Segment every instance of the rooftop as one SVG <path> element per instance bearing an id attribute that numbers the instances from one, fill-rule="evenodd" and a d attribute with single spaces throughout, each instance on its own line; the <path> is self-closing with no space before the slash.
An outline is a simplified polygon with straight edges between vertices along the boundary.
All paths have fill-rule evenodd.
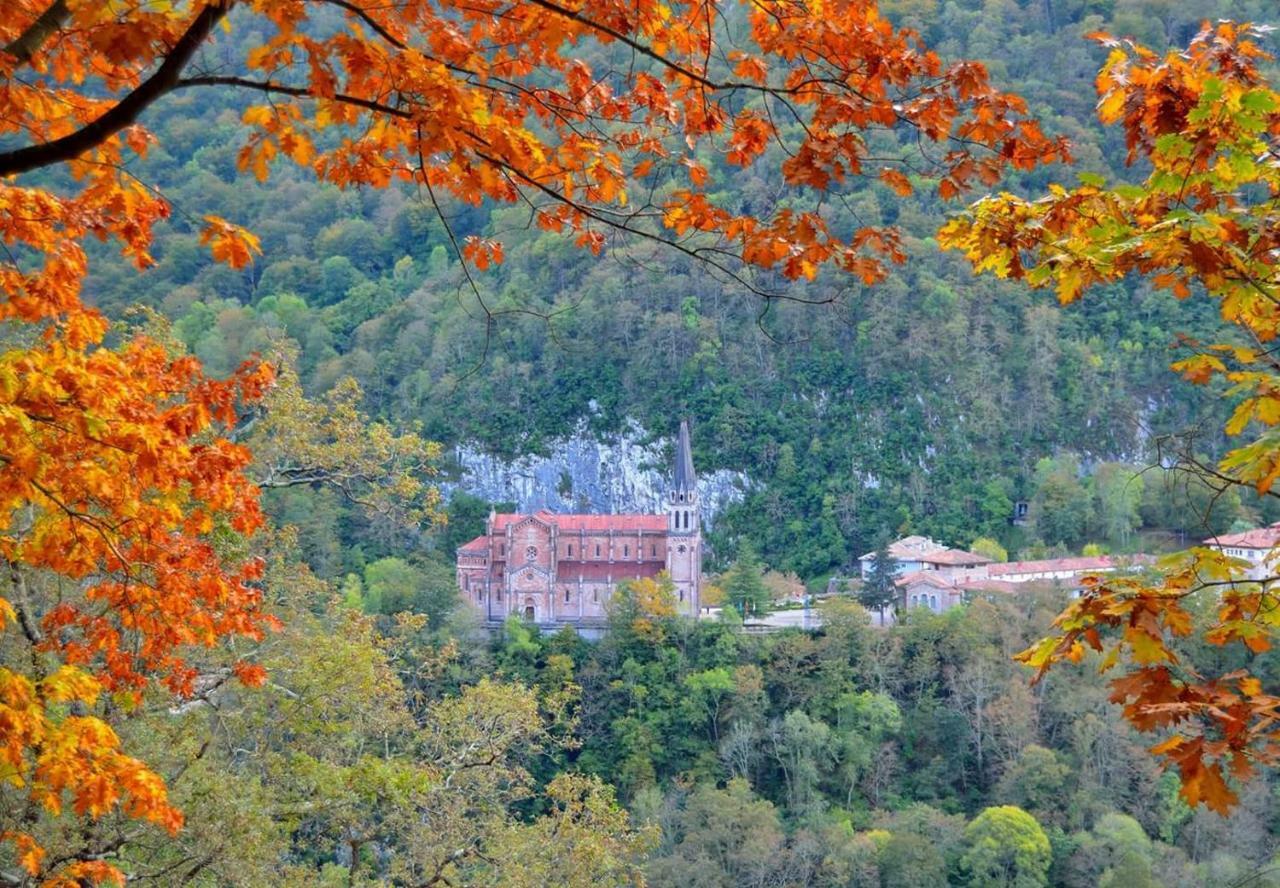
<path id="1" fill-rule="evenodd" d="M 545 524 L 555 526 L 561 531 L 607 532 L 611 530 L 626 532 L 664 532 L 667 528 L 667 517 L 661 514 L 558 514 L 544 509 L 530 515 L 511 513 L 495 514 L 493 522 L 493 531 L 499 532 L 532 516 Z"/>
<path id="2" fill-rule="evenodd" d="M 1226 547 L 1270 550 L 1280 543 L 1280 521 L 1267 527 L 1257 528 L 1235 533 L 1222 534 L 1204 540 L 1205 545 L 1222 548 Z"/>
<path id="3" fill-rule="evenodd" d="M 954 583 L 938 576 L 936 571 L 921 570 L 910 572 L 895 579 L 895 585 L 902 587 L 925 585 L 941 589 L 951 589 L 956 588 Z"/>
<path id="4" fill-rule="evenodd" d="M 1081 556 L 1052 559 L 990 564 L 987 573 L 994 578 L 1025 573 L 1048 573 L 1067 572 L 1078 573 L 1103 570 L 1112 570 L 1119 566 L 1118 562 L 1110 556 Z"/>
<path id="5" fill-rule="evenodd" d="M 696 475 L 694 469 L 691 451 L 689 425 L 687 420 L 682 420 L 679 427 L 675 461 L 674 484 L 674 490 L 678 493 L 689 493 L 696 491 Z"/>
<path id="6" fill-rule="evenodd" d="M 887 548 L 888 554 L 896 560 L 920 560 L 919 555 L 945 550 L 948 548 L 926 536 L 912 535 L 897 540 L 889 544 Z M 872 551 L 860 556 L 860 560 L 866 560 L 874 557 L 876 553 Z"/>
<path id="7" fill-rule="evenodd" d="M 991 558 L 967 551 L 954 549 L 943 549 L 918 556 L 917 560 L 926 563 L 948 566 L 964 566 L 989 564 L 993 562 Z"/>

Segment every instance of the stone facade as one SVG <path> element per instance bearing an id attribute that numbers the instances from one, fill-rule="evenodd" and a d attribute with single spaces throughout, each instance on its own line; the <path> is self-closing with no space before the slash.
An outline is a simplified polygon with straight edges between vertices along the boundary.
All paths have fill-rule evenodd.
<path id="1" fill-rule="evenodd" d="M 546 628 L 600 626 L 606 618 L 608 601 L 616 585 L 624 579 L 654 578 L 665 571 L 674 584 L 679 612 L 693 616 L 698 615 L 702 557 L 699 505 L 687 423 L 681 424 L 677 445 L 674 477 L 665 514 L 592 515 L 555 513 L 545 509 L 531 514 L 489 514 L 485 533 L 457 549 L 457 581 L 464 598 L 481 613 L 486 622 L 497 623 L 514 614 Z"/>

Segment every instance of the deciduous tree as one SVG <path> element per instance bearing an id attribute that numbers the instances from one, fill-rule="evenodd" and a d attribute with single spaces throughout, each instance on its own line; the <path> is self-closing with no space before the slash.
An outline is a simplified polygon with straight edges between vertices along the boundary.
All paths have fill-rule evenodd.
<path id="1" fill-rule="evenodd" d="M 1180 299 L 1210 299 L 1239 336 L 1224 343 L 1183 342 L 1190 354 L 1172 366 L 1193 384 L 1222 379 L 1237 402 L 1224 431 L 1250 438 L 1212 466 L 1187 453 L 1185 460 L 1212 487 L 1228 493 L 1243 487 L 1274 497 L 1280 472 L 1280 365 L 1273 354 L 1280 321 L 1280 96 L 1265 78 L 1259 28 L 1226 21 L 1205 26 L 1186 49 L 1159 55 L 1131 41 L 1093 35 L 1111 52 L 1097 79 L 1099 118 L 1123 128 L 1130 162 L 1149 165 L 1150 173 L 1139 185 L 1110 185 L 1099 176 L 1083 174 L 1079 188 L 1052 186 L 1048 195 L 1032 201 L 1006 194 L 982 200 L 942 230 L 942 244 L 963 251 L 977 269 L 1056 288 L 1060 302 L 1074 302 L 1093 286 L 1142 273 Z M 1091 580 L 1083 595 L 1059 617 L 1058 631 L 1021 655 L 1041 673 L 1062 660 L 1080 661 L 1088 648 L 1101 652 L 1104 670 L 1123 663 L 1123 674 L 1112 681 L 1113 700 L 1124 705 L 1124 716 L 1140 729 L 1167 734 L 1152 750 L 1178 769 L 1185 800 L 1224 812 L 1237 800 L 1226 774 L 1246 778 L 1257 765 L 1280 761 L 1280 700 L 1246 669 L 1208 675 L 1189 668 L 1171 641 L 1194 632 L 1188 597 L 1217 596 L 1217 618 L 1203 636 L 1214 645 L 1239 645 L 1253 654 L 1271 648 L 1279 611 L 1272 577 L 1257 583 L 1245 564 L 1214 548 L 1198 547 L 1163 564 L 1163 580 L 1153 584 L 1137 579 Z"/>
<path id="2" fill-rule="evenodd" d="M 237 163 L 261 179 L 284 157 L 339 187 L 414 182 L 429 200 L 524 202 L 544 229 L 563 230 L 598 254 L 610 230 L 662 242 L 736 278 L 746 266 L 800 279 L 832 266 L 874 283 L 903 253 L 894 230 L 872 225 L 837 231 L 823 211 L 784 207 L 755 218 L 720 208 L 698 151 L 717 151 L 729 164 L 751 166 L 771 139 L 790 142 L 781 173 L 790 186 L 823 191 L 860 176 L 878 177 L 902 194 L 913 188 L 903 169 L 932 173 L 944 198 L 979 180 L 993 183 L 1007 164 L 1024 169 L 1065 155 L 1062 144 L 1045 138 L 1018 99 L 992 88 L 981 64 L 945 64 L 911 32 L 894 28 L 871 2 L 842 0 L 821 9 L 777 0 L 748 6 L 743 40 L 716 4 L 553 0 L 375 3 L 359 0 L 202 0 L 134 6 L 63 0 L 14 0 L 0 22 L 0 232 L 8 249 L 0 265 L 0 320 L 28 326 L 0 361 L 0 547 L 10 577 L 0 620 L 38 654 L 5 659 L 0 746 L 9 786 L 22 786 L 31 804 L 56 812 L 68 798 L 78 813 L 95 817 L 121 803 L 134 815 L 179 827 L 158 777 L 122 752 L 113 733 L 81 707 L 131 701 L 155 680 L 179 695 L 191 693 L 194 677 L 181 648 L 260 631 L 254 563 L 236 543 L 261 523 L 245 450 L 227 440 L 238 406 L 261 396 L 270 371 L 248 366 L 224 384 L 206 380 L 192 358 L 172 358 L 152 341 L 105 349 L 106 322 L 80 302 L 88 237 L 114 241 L 139 268 L 149 267 L 152 228 L 171 213 L 167 202 L 127 169 L 155 140 L 138 122 L 146 110 L 177 91 L 232 87 L 263 98 L 242 115 L 248 136 Z M 115 877 L 97 849 L 50 862 L 22 831 L 6 835 L 31 873 L 65 882 Z M 233 269 L 247 267 L 261 248 L 255 235 L 196 206 L 201 242 Z M 866 133 L 902 125 L 945 147 L 941 154 L 877 157 Z M 461 259 L 480 270 L 503 260 L 502 244 L 481 239 L 454 240 Z M 260 28 L 271 36 L 242 55 L 217 46 L 220 27 Z M 631 57 L 617 72 L 594 70 L 580 58 L 587 42 Z M 321 10 L 342 15 L 341 27 L 315 18 Z M 68 174 L 57 191 L 48 187 L 53 168 Z M 242 666 L 242 679 L 260 681 L 256 667 Z"/>

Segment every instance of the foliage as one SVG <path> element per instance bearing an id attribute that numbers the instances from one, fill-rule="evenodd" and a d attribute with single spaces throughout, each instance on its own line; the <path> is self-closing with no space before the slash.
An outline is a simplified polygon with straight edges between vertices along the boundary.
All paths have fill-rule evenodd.
<path id="1" fill-rule="evenodd" d="M 857 594 L 859 602 L 869 610 L 874 610 L 880 614 L 882 621 L 885 608 L 893 606 L 898 599 L 897 577 L 899 572 L 897 563 L 888 552 L 888 541 L 883 538 L 873 554 L 868 571 Z"/>
<path id="2" fill-rule="evenodd" d="M 783 5 L 750 11 L 746 45 L 711 52 L 719 12 L 699 4 L 638 7 L 620 18 L 608 6 L 578 11 L 547 2 L 522 4 L 507 14 L 444 2 L 375 7 L 335 1 L 346 26 L 333 28 L 304 0 L 200 0 L 125 9 L 103 4 L 18 0 L 0 25 L 0 135 L 0 210 L 8 252 L 0 268 L 0 319 L 32 326 L 0 366 L 9 429 L 4 444 L 6 551 L 11 583 L 0 617 L 55 660 L 53 669 L 2 672 L 8 712 L 2 739 L 12 784 L 30 787 L 33 801 L 56 813 L 67 790 L 78 814 L 101 816 L 123 798 L 134 815 L 179 825 L 154 774 L 118 753 L 114 735 L 98 720 L 54 714 L 61 703 L 94 704 L 101 689 L 133 701 L 152 677 L 190 695 L 195 677 L 177 648 L 260 631 L 252 563 L 225 559 L 209 540 L 215 529 L 248 536 L 259 522 L 255 492 L 243 474 L 248 454 L 219 436 L 234 426 L 236 402 L 257 400 L 271 374 L 248 366 L 226 384 L 207 382 L 191 358 L 174 359 L 144 340 L 117 350 L 102 348 L 107 324 L 79 301 L 89 238 L 114 239 L 137 268 L 152 266 L 152 228 L 171 213 L 168 202 L 126 168 L 157 141 L 138 121 L 147 108 L 182 90 L 232 87 L 266 97 L 240 115 L 249 134 L 234 163 L 265 181 L 275 158 L 286 158 L 340 187 L 406 182 L 468 202 L 539 200 L 538 225 L 574 233 L 578 244 L 600 254 L 607 229 L 638 232 L 691 254 L 705 244 L 790 278 L 812 278 L 827 263 L 874 283 L 903 253 L 890 226 L 836 231 L 822 214 L 788 207 L 756 217 L 718 207 L 694 149 L 707 145 L 743 168 L 756 162 L 770 139 L 792 136 L 766 111 L 736 101 L 743 89 L 790 109 L 806 125 L 782 171 L 789 184 L 823 190 L 865 170 L 905 194 L 913 187 L 897 165 L 875 161 L 861 132 L 902 122 L 950 149 L 935 166 L 944 197 L 1011 164 L 1024 169 L 1066 153 L 1024 116 L 1024 103 L 991 87 L 981 65 L 944 65 L 912 32 L 895 29 L 871 6 L 850 2 L 824 16 Z M 382 508 L 407 502 L 410 516 L 428 516 L 435 505 L 416 475 L 436 454 L 423 440 L 371 426 L 370 452 L 350 451 L 352 425 L 365 425 L 352 384 L 335 387 L 323 416 L 308 415 L 296 381 L 285 378 L 259 448 L 265 486 L 317 483 L 316 471 L 349 498 L 385 471 L 398 478 Z M 355 276 L 372 270 L 378 231 L 366 222 L 323 233 L 325 252 L 356 254 L 361 262 L 325 266 L 328 280 L 345 279 L 360 301 L 344 319 L 349 330 L 382 308 L 383 293 Z M 248 268 L 262 251 L 261 238 L 201 206 L 197 242 L 233 271 Z M 582 42 L 620 43 L 655 63 L 614 86 L 597 79 L 576 49 Z M 252 42 L 218 47 L 236 58 L 213 73 L 193 61 L 222 25 L 253 29 Z M 647 208 L 628 209 L 628 176 L 666 176 L 653 226 Z M 504 260 L 501 242 L 468 236 L 457 257 L 480 271 Z M 95 856 L 53 863 L 61 880 L 114 878 L 113 869 Z M 87 583 L 82 596 L 37 599 L 45 573 Z M 305 302 L 280 292 L 264 306 L 289 326 L 305 313 Z M 10 835 L 31 874 L 43 874 L 40 849 L 20 831 Z M 39 176 L 58 167 L 70 175 L 54 182 Z M 261 682 L 258 667 L 241 667 L 242 678 Z M 303 451 L 307 466 L 294 465 L 287 448 Z M 409 277 L 413 261 L 392 271 Z"/>
<path id="3" fill-rule="evenodd" d="M 1055 283 L 1060 301 L 1073 302 L 1087 289 L 1139 272 L 1184 300 L 1198 292 L 1211 301 L 1239 336 L 1213 345 L 1187 340 L 1191 354 L 1172 365 L 1189 381 L 1203 384 L 1222 377 L 1237 403 L 1224 431 L 1234 437 L 1255 423 L 1256 435 L 1210 467 L 1191 455 L 1184 456 L 1217 489 L 1249 487 L 1268 495 L 1280 471 L 1280 448 L 1270 427 L 1280 421 L 1275 395 L 1277 375 L 1268 350 L 1278 331 L 1276 241 L 1280 166 L 1275 161 L 1280 125 L 1280 99 L 1258 66 L 1266 57 L 1253 26 L 1225 21 L 1203 29 L 1184 51 L 1159 55 L 1133 42 L 1095 35 L 1111 52 L 1097 79 L 1099 119 L 1123 127 L 1129 161 L 1151 164 L 1143 184 L 1108 186 L 1103 178 L 1087 174 L 1074 191 L 1053 185 L 1048 196 L 1033 202 L 1006 195 L 981 201 L 939 235 L 945 245 L 964 250 L 977 269 L 1024 279 L 1034 287 Z M 1057 661 L 1082 659 L 1086 647 L 1106 652 L 1101 668 L 1110 669 L 1124 656 L 1125 673 L 1112 681 L 1113 697 L 1136 726 L 1169 735 L 1152 749 L 1180 770 L 1185 800 L 1225 812 L 1238 798 L 1225 776 L 1247 777 L 1257 765 L 1277 761 L 1275 710 L 1280 703 L 1250 670 L 1185 671 L 1173 640 L 1191 635 L 1190 598 L 1216 595 L 1218 620 L 1203 636 L 1213 645 L 1238 644 L 1255 653 L 1270 647 L 1275 599 L 1247 566 L 1218 550 L 1196 547 L 1185 557 L 1166 564 L 1160 582 L 1099 582 L 1057 622 L 1060 631 L 1021 655 L 1042 674 Z M 1135 496 L 1127 484 L 1121 492 L 1102 496 L 1117 521 L 1131 525 Z M 1070 539 L 1078 527 L 1052 531 L 1053 538 Z M 1121 629 L 1118 640 L 1104 640 L 1100 629 Z"/>
<path id="4" fill-rule="evenodd" d="M 961 860 L 962 866 L 969 872 L 971 884 L 978 886 L 1008 886 L 1012 888 L 1035 888 L 1046 885 L 1051 853 L 1050 842 L 1035 819 L 1025 811 L 1013 806 L 1000 806 L 985 809 L 965 830 L 966 851 Z"/>
<path id="5" fill-rule="evenodd" d="M 610 625 L 616 631 L 646 636 L 663 637 L 663 619 L 673 617 L 677 611 L 674 585 L 664 571 L 655 578 L 628 579 L 618 583 L 610 597 L 607 606 Z"/>
<path id="6" fill-rule="evenodd" d="M 236 421 L 238 402 L 258 400 L 272 377 L 267 368 L 247 366 L 224 383 L 205 378 L 193 358 L 171 356 L 161 345 L 140 337 L 116 349 L 100 346 L 107 327 L 100 315 L 75 307 L 77 247 L 48 240 L 56 227 L 33 222 L 13 238 L 60 253 L 29 277 L 6 265 L 8 298 L 0 309 L 6 318 L 40 326 L 44 334 L 26 342 L 20 333 L 1 358 L 0 507 L 6 591 L 0 599 L 0 747 L 7 807 L 58 814 L 67 803 L 77 817 L 96 819 L 118 809 L 176 832 L 183 822 L 156 771 L 126 753 L 103 715 L 114 709 L 136 707 L 154 686 L 181 697 L 193 694 L 198 673 L 186 652 L 234 636 L 257 637 L 272 624 L 260 611 L 259 564 L 241 544 L 263 524 L 256 491 L 247 474 L 250 452 L 225 437 Z M 114 869 L 88 849 L 59 858 L 48 857 L 26 828 L 16 823 L 3 836 L 19 850 L 23 868 L 54 886 L 116 878 Z M 241 680 L 256 685 L 263 680 L 260 666 L 243 661 L 234 667 Z M 37 204 L 57 203 L 51 196 L 6 185 L 3 190 Z"/>
<path id="7" fill-rule="evenodd" d="M 770 591 L 764 580 L 764 568 L 754 548 L 748 543 L 740 547 L 735 560 L 726 572 L 717 579 L 716 585 L 723 591 L 726 601 L 744 617 L 766 615 L 769 611 L 772 600 Z"/>
<path id="8" fill-rule="evenodd" d="M 398 527 L 415 528 L 441 520 L 439 490 L 426 482 L 436 474 L 442 448 L 436 443 L 424 440 L 415 431 L 399 432 L 386 422 L 372 421 L 361 409 L 363 394 L 354 378 L 342 378 L 318 400 L 305 397 L 296 369 L 296 349 L 284 344 L 277 346 L 275 384 L 261 402 L 258 415 L 250 418 L 245 442 L 254 455 L 253 472 L 256 484 L 265 491 L 298 487 L 329 487 L 376 518 Z"/>
<path id="9" fill-rule="evenodd" d="M 986 537 L 977 537 L 968 546 L 968 550 L 988 558 L 995 562 L 1007 562 L 1009 557 L 1007 550 L 996 540 Z"/>

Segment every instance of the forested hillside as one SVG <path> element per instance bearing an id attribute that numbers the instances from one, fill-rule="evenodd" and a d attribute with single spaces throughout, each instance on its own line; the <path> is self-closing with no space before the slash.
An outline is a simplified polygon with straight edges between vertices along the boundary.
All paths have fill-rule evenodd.
<path id="1" fill-rule="evenodd" d="M 1270 28 L 1201 19 L 1273 17 L 1273 0 L 885 0 L 761 1 L 721 7 L 698 0 L 182 0 L 141 4 L 9 0 L 0 34 L 0 887 L 395 888 L 944 888 L 1280 886 L 1279 526 L 1200 546 L 1204 534 L 1280 517 L 1280 113 Z M 482 625 L 477 603 L 500 588 L 459 588 L 452 558 L 497 504 L 442 487 L 449 445 L 465 440 L 506 456 L 542 452 L 573 428 L 604 434 L 637 422 L 658 442 L 689 416 L 699 466 L 748 476 L 746 496 L 718 517 L 702 578 L 697 530 L 663 537 L 685 560 L 618 582 L 611 550 L 592 642 L 568 627 L 540 632 L 533 593 L 569 604 L 571 588 L 507 586 L 509 620 Z M 1015 583 L 973 573 L 979 561 L 1089 549 L 1167 556 L 1093 561 L 1101 575 Z M 905 549 L 948 568 L 901 580 L 947 587 L 942 606 L 899 598 L 889 539 L 919 532 L 984 554 Z M 804 600 L 804 630 L 742 623 L 782 600 Z M 549 545 L 524 539 L 525 576 L 555 577 L 555 535 Z M 876 548 L 866 584 L 824 583 Z M 1151 50 L 1097 32 L 1134 33 Z"/>
<path id="2" fill-rule="evenodd" d="M 1007 524 L 1013 501 L 1038 501 L 1049 456 L 1076 459 L 1087 475 L 1101 462 L 1150 465 L 1156 436 L 1223 418 L 1214 395 L 1170 380 L 1178 332 L 1201 336 L 1218 326 L 1211 306 L 1178 302 L 1139 278 L 1095 292 L 1067 310 L 1019 285 L 974 278 L 961 257 L 940 252 L 932 238 L 949 209 L 930 188 L 902 198 L 885 182 L 830 195 L 835 219 L 901 225 L 910 260 L 873 288 L 844 273 L 822 271 L 813 281 L 761 280 L 787 298 L 767 301 L 678 252 L 632 239 L 611 242 L 600 259 L 532 223 L 529 207 L 445 205 L 454 236 L 498 236 L 505 245 L 505 263 L 475 275 L 474 293 L 428 195 L 410 188 L 339 191 L 281 163 L 263 184 L 237 171 L 240 111 L 253 97 L 205 91 L 169 96 L 145 117 L 160 143 L 134 171 L 173 200 L 174 217 L 157 235 L 157 266 L 140 276 L 109 248 L 95 255 L 88 292 L 113 315 L 136 302 L 157 307 L 175 322 L 177 334 L 214 373 L 225 372 L 281 334 L 297 341 L 307 390 L 321 392 L 347 374 L 360 381 L 370 413 L 404 423 L 421 422 L 426 436 L 448 443 L 469 439 L 503 455 L 537 451 L 585 417 L 593 429 L 608 431 L 633 416 L 657 438 L 669 435 L 678 416 L 692 417 L 698 466 L 742 470 L 758 485 L 718 526 L 713 547 L 721 564 L 746 537 L 775 565 L 810 579 L 843 567 L 887 532 L 922 532 L 961 546 L 978 536 L 999 537 L 1014 552 L 1041 543 L 1075 549 L 1088 542 L 1132 550 L 1140 525 L 1196 538 L 1242 517 L 1235 503 L 1222 503 L 1208 523 L 1200 513 L 1208 498 L 1148 473 L 1143 481 L 1171 502 L 1108 517 L 1094 489 L 1040 493 L 1043 528 L 1014 533 Z M 1120 136 L 1097 125 L 1092 80 L 1104 52 L 1082 36 L 1098 28 L 1136 35 L 1157 48 L 1187 42 L 1205 17 L 1267 18 L 1263 0 L 1060 2 L 889 0 L 883 8 L 894 20 L 918 29 L 945 58 L 983 58 L 1000 85 L 1024 95 L 1049 132 L 1071 137 L 1080 170 L 1126 179 Z M 746 172 L 705 158 L 718 197 L 745 212 L 764 212 L 783 204 L 777 144 Z M 263 256 L 239 272 L 211 262 L 198 244 L 199 217 L 208 211 L 246 226 L 262 238 Z M 1033 192 L 1076 171 L 1050 168 L 1010 176 L 1001 187 Z M 1208 432 L 1193 446 L 1216 453 L 1219 438 Z M 1247 500 L 1245 518 L 1275 518 Z M 250 44 L 260 36 L 247 28 L 233 37 Z M 367 542 L 345 535 L 343 548 Z"/>

